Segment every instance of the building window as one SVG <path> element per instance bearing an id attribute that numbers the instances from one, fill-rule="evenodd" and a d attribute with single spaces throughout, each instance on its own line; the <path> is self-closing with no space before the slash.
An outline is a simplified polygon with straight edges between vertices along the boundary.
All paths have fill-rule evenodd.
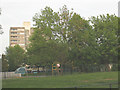
<path id="1" fill-rule="evenodd" d="M 21 32 L 20 34 L 25 34 Z"/>
<path id="2" fill-rule="evenodd" d="M 16 42 L 18 40 L 11 40 L 12 42 Z"/>
<path id="3" fill-rule="evenodd" d="M 10 29 L 14 31 L 18 29 L 12 28 L 14 29 Z"/>
<path id="4" fill-rule="evenodd" d="M 17 32 L 11 32 L 11 34 L 17 34 Z"/>
<path id="5" fill-rule="evenodd" d="M 11 36 L 11 38 L 17 38 L 17 36 Z"/>

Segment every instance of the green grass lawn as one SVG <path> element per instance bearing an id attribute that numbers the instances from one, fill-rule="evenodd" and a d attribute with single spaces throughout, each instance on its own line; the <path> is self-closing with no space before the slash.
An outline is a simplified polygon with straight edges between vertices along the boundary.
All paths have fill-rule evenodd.
<path id="1" fill-rule="evenodd" d="M 118 84 L 113 84 L 118 82 L 118 72 L 98 72 L 94 73 L 90 73 L 74 74 L 70 75 L 56 76 L 40 77 L 30 77 L 24 78 L 8 79 L 4 79 L 2 83 L 4 89 L 5 88 L 72 88 L 76 87 L 81 88 L 109 88 L 109 84 L 112 84 L 112 88 L 117 88 L 118 86 Z"/>

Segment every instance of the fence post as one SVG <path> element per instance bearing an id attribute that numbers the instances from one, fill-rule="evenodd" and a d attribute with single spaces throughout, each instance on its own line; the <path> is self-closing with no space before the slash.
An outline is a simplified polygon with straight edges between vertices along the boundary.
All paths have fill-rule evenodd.
<path id="1" fill-rule="evenodd" d="M 4 77 L 6 80 L 6 72 L 4 72 Z"/>
<path id="2" fill-rule="evenodd" d="M 75 87 L 75 90 L 77 90 L 77 87 Z"/>
<path id="3" fill-rule="evenodd" d="M 111 90 L 112 86 L 112 84 L 109 84 L 110 88 L 110 90 Z"/>

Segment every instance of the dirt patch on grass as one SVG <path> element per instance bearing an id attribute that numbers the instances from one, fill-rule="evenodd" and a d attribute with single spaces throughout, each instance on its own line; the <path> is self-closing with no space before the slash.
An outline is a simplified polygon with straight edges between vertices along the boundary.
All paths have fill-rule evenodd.
<path id="1" fill-rule="evenodd" d="M 83 82 L 88 82 L 88 80 L 84 80 Z"/>

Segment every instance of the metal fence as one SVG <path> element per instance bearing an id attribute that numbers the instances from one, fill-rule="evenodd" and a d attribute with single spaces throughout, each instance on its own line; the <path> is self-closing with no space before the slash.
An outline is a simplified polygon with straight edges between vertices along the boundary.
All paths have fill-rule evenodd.
<path id="1" fill-rule="evenodd" d="M 48 67 L 44 69 L 46 70 L 40 71 L 37 72 L 37 71 L 33 73 L 34 72 L 30 73 L 27 73 L 21 76 L 24 76 L 22 77 L 27 76 L 49 76 L 56 75 L 54 76 L 59 75 L 68 75 L 76 73 L 85 73 L 100 72 L 107 72 L 110 70 L 104 65 L 80 65 L 80 67 L 73 67 L 69 65 L 63 65 L 60 72 L 58 73 L 57 69 L 53 74 L 52 71 L 52 67 L 50 66 L 46 66 Z M 112 69 L 109 71 L 117 71 L 118 67 L 118 65 L 113 65 Z"/>
<path id="2" fill-rule="evenodd" d="M 3 75 L 1 76 L 0 77 L 2 77 L 2 79 L 13 78 L 17 78 L 21 77 L 21 74 L 20 73 L 10 72 L 0 72 L 0 75 Z"/>

